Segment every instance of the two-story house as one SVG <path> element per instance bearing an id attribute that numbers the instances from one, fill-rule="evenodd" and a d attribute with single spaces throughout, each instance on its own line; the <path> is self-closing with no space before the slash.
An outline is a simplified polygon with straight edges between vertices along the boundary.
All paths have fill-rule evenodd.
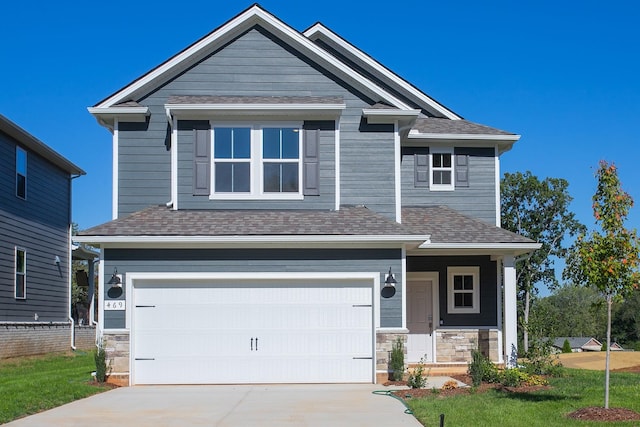
<path id="1" fill-rule="evenodd" d="M 479 348 L 498 363 L 510 363 L 516 349 L 516 287 L 514 258 L 539 246 L 534 242 L 499 228 L 499 157 L 519 139 L 518 135 L 466 121 L 319 23 L 300 33 L 256 4 L 88 110 L 111 132 L 113 144 L 113 220 L 85 231 L 79 240 L 101 247 L 100 329 L 113 371 L 131 384 L 197 383 L 372 382 L 387 379 L 389 349 L 398 336 L 405 342 L 408 363 L 444 364 L 466 363 L 473 348 Z"/>
<path id="2" fill-rule="evenodd" d="M 73 321 L 70 314 L 71 254 L 71 203 L 72 179 L 86 173 L 78 167 L 10 120 L 0 114 L 0 357 L 11 357 L 65 350 L 74 345 L 74 334 Z"/>

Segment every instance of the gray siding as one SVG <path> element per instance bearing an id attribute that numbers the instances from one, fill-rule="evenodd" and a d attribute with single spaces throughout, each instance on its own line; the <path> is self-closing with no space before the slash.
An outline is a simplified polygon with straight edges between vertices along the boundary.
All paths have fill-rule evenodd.
<path id="1" fill-rule="evenodd" d="M 379 271 L 383 282 L 385 273 L 392 267 L 397 280 L 401 282 L 401 251 L 397 249 L 200 249 L 174 249 L 105 249 L 105 284 L 110 278 L 110 273 L 116 267 L 119 273 L 136 272 L 314 272 L 370 272 Z M 391 298 L 380 298 L 381 327 L 401 327 L 402 317 L 401 309 L 402 289 L 398 285 L 396 294 Z M 125 311 L 105 311 L 105 328 L 125 328 Z M 108 289 L 104 289 L 105 299 L 109 300 Z M 125 299 L 124 294 L 115 299 Z"/>
<path id="2" fill-rule="evenodd" d="M 393 170 L 389 166 L 393 161 L 393 133 L 385 129 L 370 129 L 366 132 L 360 132 L 362 110 L 373 102 L 309 62 L 296 52 L 276 40 L 259 28 L 254 28 L 199 63 L 138 102 L 150 108 L 151 114 L 148 126 L 136 131 L 119 131 L 120 153 L 119 215 L 128 214 L 150 205 L 167 203 L 170 197 L 170 160 L 167 148 L 167 123 L 164 106 L 170 95 L 299 96 L 341 96 L 347 106 L 340 119 L 342 204 L 363 204 L 391 218 L 395 217 Z M 321 188 L 320 196 L 308 196 L 302 201 L 295 202 L 265 201 L 209 201 L 207 196 L 192 196 L 192 173 L 191 142 L 182 132 L 179 136 L 179 208 L 228 208 L 267 209 L 276 208 L 315 209 L 331 209 L 335 203 L 335 167 L 333 132 L 323 131 L 320 157 Z"/>
<path id="3" fill-rule="evenodd" d="M 425 206 L 440 205 L 447 206 L 460 212 L 465 215 L 482 220 L 492 225 L 496 224 L 496 207 L 495 156 L 493 148 L 455 148 L 455 154 L 469 154 L 469 164 L 468 168 L 469 182 L 469 187 L 456 187 L 454 191 L 441 191 L 435 192 L 429 191 L 429 187 L 414 187 L 414 148 L 403 148 L 401 165 L 402 187 L 402 204 L 406 206 Z"/>
<path id="4" fill-rule="evenodd" d="M 439 257 L 407 257 L 407 272 L 438 272 L 440 281 L 439 286 L 439 302 L 440 316 L 444 327 L 458 327 L 497 326 L 497 300 L 498 296 L 497 287 L 497 266 L 495 261 L 491 261 L 489 256 Z M 480 314 L 447 314 L 447 270 L 448 266 L 480 266 Z"/>
<path id="5" fill-rule="evenodd" d="M 70 223 L 70 180 L 68 174 L 34 153 L 27 150 L 27 199 L 23 200 L 15 196 L 15 141 L 0 132 L 0 321 L 33 322 L 35 312 L 39 317 L 39 321 L 50 322 L 66 321 L 68 317 L 68 282 L 69 256 L 68 228 Z M 14 248 L 17 246 L 26 250 L 26 292 L 27 296 L 26 300 L 15 300 L 14 295 Z M 57 255 L 61 261 L 60 268 L 53 262 Z"/>

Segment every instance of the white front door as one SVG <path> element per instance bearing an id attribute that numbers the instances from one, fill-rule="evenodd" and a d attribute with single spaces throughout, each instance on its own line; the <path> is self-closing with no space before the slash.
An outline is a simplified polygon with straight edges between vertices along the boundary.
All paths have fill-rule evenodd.
<path id="1" fill-rule="evenodd" d="M 425 362 L 433 362 L 432 332 L 434 328 L 433 321 L 433 297 L 432 292 L 433 280 L 409 280 L 407 286 L 407 327 L 409 331 L 407 342 L 407 363 L 418 363 L 423 357 Z"/>
<path id="2" fill-rule="evenodd" d="M 133 349 L 133 384 L 290 383 L 319 382 L 371 382 L 373 369 L 373 332 L 372 287 L 367 283 L 314 282 L 278 282 L 257 280 L 249 282 L 197 283 L 142 284 L 134 288 Z"/>

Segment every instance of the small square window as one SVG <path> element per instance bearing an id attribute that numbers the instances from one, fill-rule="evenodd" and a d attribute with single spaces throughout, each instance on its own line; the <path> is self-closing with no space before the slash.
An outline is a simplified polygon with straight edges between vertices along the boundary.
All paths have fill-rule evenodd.
<path id="1" fill-rule="evenodd" d="M 480 294 L 479 271 L 479 267 L 448 267 L 448 313 L 457 313 L 461 314 L 468 313 L 480 313 L 480 303 L 479 298 Z"/>
<path id="2" fill-rule="evenodd" d="M 430 155 L 430 171 L 431 169 L 430 189 L 434 191 L 447 191 L 454 190 L 453 176 L 454 172 L 453 163 L 453 151 L 450 149 L 434 149 Z"/>

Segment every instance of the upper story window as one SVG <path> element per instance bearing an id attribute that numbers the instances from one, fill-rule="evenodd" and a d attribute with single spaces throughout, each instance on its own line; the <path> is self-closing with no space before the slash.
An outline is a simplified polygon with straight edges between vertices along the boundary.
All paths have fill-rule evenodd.
<path id="1" fill-rule="evenodd" d="M 236 125 L 214 125 L 212 132 L 213 155 L 212 168 L 212 198 L 229 199 L 303 199 L 301 182 L 302 170 L 301 148 L 302 140 L 301 125 L 283 124 L 271 124 L 251 125 L 240 124 Z"/>
<path id="2" fill-rule="evenodd" d="M 15 281 L 14 286 L 16 299 L 26 299 L 26 251 L 22 249 L 15 247 Z"/>
<path id="3" fill-rule="evenodd" d="M 430 189 L 434 191 L 440 190 L 445 191 L 454 189 L 454 181 L 453 150 L 449 149 L 434 149 L 430 154 L 430 168 L 431 172 L 430 181 Z"/>
<path id="4" fill-rule="evenodd" d="M 448 313 L 460 314 L 473 313 L 480 313 L 480 303 L 479 298 L 480 296 L 479 267 L 448 267 L 448 279 L 447 283 L 448 293 Z"/>
<path id="5" fill-rule="evenodd" d="M 16 147 L 16 196 L 23 199 L 26 199 L 27 173 L 27 152 L 20 147 Z"/>

